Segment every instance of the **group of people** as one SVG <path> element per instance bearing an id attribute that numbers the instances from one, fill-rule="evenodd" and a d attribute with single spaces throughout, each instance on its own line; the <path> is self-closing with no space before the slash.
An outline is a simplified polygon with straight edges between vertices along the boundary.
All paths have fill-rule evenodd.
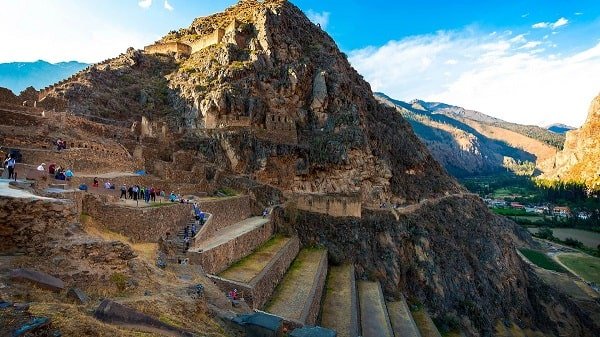
<path id="1" fill-rule="evenodd" d="M 132 185 L 128 187 L 126 184 L 123 184 L 120 189 L 120 199 L 131 199 L 136 201 L 141 200 L 145 201 L 147 203 L 156 202 L 156 197 L 159 196 L 161 197 L 161 202 L 165 195 L 164 190 L 157 189 L 149 186 L 145 187 L 137 185 Z"/>
<path id="2" fill-rule="evenodd" d="M 53 163 L 48 166 L 48 173 L 55 176 L 53 177 L 57 180 L 70 180 L 73 178 L 74 174 L 73 170 L 69 168 L 64 168 L 59 165 L 57 167 L 57 165 Z M 41 172 L 45 172 L 45 163 L 41 163 L 37 168 L 37 170 Z"/>

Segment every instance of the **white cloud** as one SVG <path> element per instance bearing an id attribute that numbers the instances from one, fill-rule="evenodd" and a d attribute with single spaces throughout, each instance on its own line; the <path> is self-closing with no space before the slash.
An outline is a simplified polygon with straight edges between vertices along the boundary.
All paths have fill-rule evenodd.
<path id="1" fill-rule="evenodd" d="M 531 27 L 535 29 L 551 28 L 553 30 L 566 25 L 569 23 L 569 20 L 563 17 L 561 17 L 555 22 L 541 22 L 533 24 Z"/>
<path id="2" fill-rule="evenodd" d="M 518 48 L 521 49 L 532 49 L 537 47 L 543 43 L 540 41 L 531 41 L 526 43 L 520 47 Z"/>
<path id="3" fill-rule="evenodd" d="M 329 12 L 323 12 L 319 13 L 312 10 L 307 10 L 307 15 L 310 21 L 321 26 L 321 28 L 325 30 L 327 27 L 329 22 L 330 14 Z"/>
<path id="4" fill-rule="evenodd" d="M 562 26 L 567 25 L 569 21 L 566 18 L 562 17 L 561 18 L 556 21 L 556 22 L 552 24 L 552 29 L 555 29 Z"/>
<path id="5" fill-rule="evenodd" d="M 575 12 L 574 15 L 579 16 L 584 14 L 585 13 L 579 12 Z"/>
<path id="6" fill-rule="evenodd" d="M 350 52 L 350 62 L 371 84 L 374 91 L 381 91 L 397 99 L 408 100 L 415 98 L 443 102 L 481 111 L 506 120 L 521 123 L 542 125 L 559 122 L 577 126 L 584 121 L 590 101 L 600 91 L 600 78 L 589 75 L 600 73 L 600 42 L 588 49 L 572 55 L 564 55 L 555 52 L 552 56 L 546 55 L 540 47 L 543 43 L 532 41 L 523 44 L 520 38 L 514 41 L 508 35 L 496 36 L 467 30 L 459 32 L 441 32 L 434 35 L 414 36 L 398 41 L 390 41 L 380 48 L 371 47 Z M 453 64 L 450 72 L 448 64 Z"/>
<path id="7" fill-rule="evenodd" d="M 152 0 L 140 0 L 138 3 L 139 6 L 144 9 L 148 9 L 152 4 Z"/>
<path id="8" fill-rule="evenodd" d="M 454 65 L 458 64 L 458 61 L 454 59 L 450 59 L 446 61 L 445 60 L 444 64 L 449 65 Z"/>
<path id="9" fill-rule="evenodd" d="M 526 13 L 520 16 L 523 18 L 527 18 L 530 14 L 531 13 Z"/>
<path id="10" fill-rule="evenodd" d="M 173 11 L 175 9 L 172 6 L 168 1 L 169 0 L 165 0 L 164 3 L 164 8 L 169 11 Z"/>
<path id="11" fill-rule="evenodd" d="M 510 39 L 509 41 L 513 43 L 525 43 L 527 41 L 525 37 L 525 34 L 520 34 L 516 36 L 515 37 Z"/>

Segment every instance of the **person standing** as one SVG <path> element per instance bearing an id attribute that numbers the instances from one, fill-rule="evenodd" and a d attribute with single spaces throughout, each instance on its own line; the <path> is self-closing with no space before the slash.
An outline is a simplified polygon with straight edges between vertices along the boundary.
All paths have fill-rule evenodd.
<path id="1" fill-rule="evenodd" d="M 9 175 L 8 179 L 12 179 L 15 175 L 14 171 L 15 169 L 16 161 L 14 157 L 13 159 L 13 156 L 9 154 L 8 158 L 5 161 L 5 167 L 7 168 Z"/>
<path id="2" fill-rule="evenodd" d="M 121 192 L 120 199 L 122 198 L 127 199 L 127 188 L 125 184 L 124 183 L 121 187 Z"/>

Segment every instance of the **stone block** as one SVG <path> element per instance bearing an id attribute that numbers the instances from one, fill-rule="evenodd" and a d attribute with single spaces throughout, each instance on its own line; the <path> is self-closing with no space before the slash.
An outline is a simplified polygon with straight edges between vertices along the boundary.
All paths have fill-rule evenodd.
<path id="1" fill-rule="evenodd" d="M 11 271 L 10 278 L 14 281 L 24 281 L 32 283 L 42 288 L 57 292 L 64 290 L 64 282 L 61 280 L 45 273 L 37 271 L 30 269 L 16 269 Z"/>
<path id="2" fill-rule="evenodd" d="M 68 290 L 67 296 L 70 298 L 81 304 L 87 303 L 89 299 L 88 297 L 83 291 L 78 288 L 72 288 Z"/>

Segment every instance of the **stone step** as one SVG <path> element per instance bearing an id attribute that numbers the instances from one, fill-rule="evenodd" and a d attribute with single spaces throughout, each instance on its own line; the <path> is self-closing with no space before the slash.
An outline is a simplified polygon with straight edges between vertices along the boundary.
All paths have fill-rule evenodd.
<path id="1" fill-rule="evenodd" d="M 288 270 L 265 309 L 268 312 L 300 325 L 315 325 L 319 311 L 322 294 L 327 272 L 327 252 L 325 249 L 313 248 L 307 248 L 300 251 L 298 255 Z"/>
<path id="2" fill-rule="evenodd" d="M 299 252 L 300 244 L 298 237 L 295 236 L 290 238 L 276 235 L 248 256 L 239 261 L 217 276 L 213 275 L 208 275 L 223 291 L 227 292 L 233 289 L 237 289 L 241 294 L 247 304 L 254 309 L 261 309 L 273 293 L 276 287 L 281 281 L 290 265 Z"/>
<path id="3" fill-rule="evenodd" d="M 359 336 L 358 308 L 358 301 L 356 287 L 354 265 L 349 264 L 345 265 L 330 267 L 328 271 L 324 301 L 322 307 L 321 326 L 335 330 L 338 337 L 355 337 Z"/>
<path id="4" fill-rule="evenodd" d="M 394 337 L 394 335 L 388 314 L 385 301 L 381 287 L 379 282 L 361 281 L 357 281 L 360 307 L 362 331 L 362 337 Z"/>
<path id="5" fill-rule="evenodd" d="M 425 308 L 421 308 L 418 310 L 412 312 L 412 316 L 419 330 L 422 337 L 442 337 L 438 330 Z"/>
<path id="6" fill-rule="evenodd" d="M 273 234 L 273 226 L 269 218 L 264 218 L 259 216 L 250 218 L 231 226 L 229 226 L 219 231 L 219 235 L 207 239 L 199 238 L 194 245 L 189 251 L 190 263 L 193 264 L 201 265 L 207 274 L 217 274 L 225 270 L 234 263 L 248 255 L 269 239 Z"/>
<path id="7" fill-rule="evenodd" d="M 401 300 L 387 303 L 387 307 L 393 331 L 396 337 L 421 337 L 420 332 L 415 322 L 404 297 L 402 296 Z"/>

